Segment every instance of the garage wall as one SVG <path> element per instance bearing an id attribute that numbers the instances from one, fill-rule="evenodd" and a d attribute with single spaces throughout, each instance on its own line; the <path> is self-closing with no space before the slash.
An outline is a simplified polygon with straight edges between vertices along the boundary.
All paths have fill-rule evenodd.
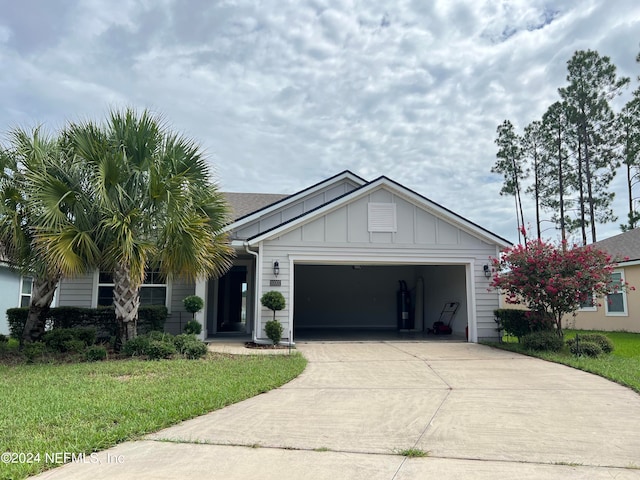
<path id="1" fill-rule="evenodd" d="M 464 265 L 432 265 L 420 267 L 420 275 L 424 278 L 425 288 L 425 314 L 426 328 L 431 328 L 434 322 L 440 319 L 445 303 L 458 302 L 460 305 L 451 323 L 453 332 L 460 335 L 464 335 L 468 320 L 468 310 L 466 288 L 466 274 Z"/>
<path id="2" fill-rule="evenodd" d="M 497 339 L 493 310 L 499 307 L 499 294 L 488 290 L 489 280 L 484 275 L 483 266 L 490 263 L 490 258 L 498 255 L 498 246 L 485 240 L 468 227 L 429 207 L 428 203 L 418 204 L 394 190 L 381 186 L 319 215 L 310 217 L 307 221 L 293 224 L 291 228 L 261 242 L 259 247 L 262 278 L 258 294 L 271 289 L 282 291 L 287 303 L 286 310 L 279 312 L 278 319 L 285 324 L 285 332 L 289 331 L 289 322 L 294 319 L 291 303 L 296 301 L 291 278 L 293 263 L 337 264 L 348 265 L 383 264 L 423 266 L 423 271 L 416 270 L 412 286 L 419 275 L 423 277 L 432 297 L 425 299 L 428 307 L 426 325 L 431 326 L 438 317 L 445 301 L 459 301 L 462 305 L 452 326 L 457 333 L 463 334 L 468 321 L 472 321 L 470 338 L 485 339 Z M 396 225 L 389 231 L 372 230 L 368 222 L 368 203 L 381 203 L 394 204 Z M 385 312 L 395 318 L 395 299 L 380 301 L 377 294 L 375 300 Z M 388 281 L 384 280 L 384 291 L 396 291 L 401 274 L 394 274 Z M 275 279 L 271 273 L 274 260 L 280 264 L 279 286 L 273 287 L 269 282 Z M 265 338 L 263 327 L 269 316 L 269 311 L 262 309 L 258 338 Z M 319 321 L 308 314 L 309 324 Z M 444 271 L 428 270 L 442 265 Z M 379 320 L 373 324 L 387 324 Z M 344 318 L 341 322 L 354 321 Z M 446 270 L 454 265 L 458 268 Z"/>
<path id="3" fill-rule="evenodd" d="M 396 294 L 399 288 L 399 280 L 405 280 L 410 288 L 414 286 L 418 266 L 390 266 L 368 265 L 359 266 L 345 265 L 295 265 L 294 314 L 295 328 L 366 328 L 393 329 L 397 328 Z"/>

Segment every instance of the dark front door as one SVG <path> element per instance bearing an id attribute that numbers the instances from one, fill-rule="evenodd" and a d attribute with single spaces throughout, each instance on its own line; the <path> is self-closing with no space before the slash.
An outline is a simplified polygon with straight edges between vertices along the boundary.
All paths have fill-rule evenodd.
<path id="1" fill-rule="evenodd" d="M 219 279 L 218 285 L 218 303 L 217 326 L 217 332 L 246 332 L 247 306 L 247 266 L 235 266 L 229 272 Z"/>

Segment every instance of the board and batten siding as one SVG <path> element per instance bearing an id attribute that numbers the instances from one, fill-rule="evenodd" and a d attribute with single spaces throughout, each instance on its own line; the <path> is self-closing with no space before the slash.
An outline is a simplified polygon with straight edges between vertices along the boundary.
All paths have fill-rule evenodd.
<path id="1" fill-rule="evenodd" d="M 499 305 L 498 292 L 488 290 L 490 279 L 485 277 L 483 267 L 498 254 L 498 247 L 476 236 L 461 225 L 456 225 L 382 187 L 336 209 L 282 233 L 278 237 L 263 241 L 261 246 L 262 278 L 259 295 L 268 290 L 279 290 L 285 297 L 287 308 L 277 314 L 287 333 L 293 316 L 290 309 L 292 288 L 290 270 L 296 258 L 301 258 L 314 263 L 340 263 L 355 264 L 362 263 L 433 265 L 464 265 L 468 270 L 466 282 L 474 287 L 466 296 L 470 300 L 468 308 L 475 313 L 478 339 L 496 339 L 497 335 L 493 312 Z M 368 203 L 395 203 L 397 227 L 396 232 L 370 232 L 368 226 Z M 280 287 L 271 287 L 270 280 L 275 279 L 272 273 L 273 262 L 277 260 L 280 266 Z M 271 312 L 263 308 L 261 314 L 259 337 L 264 338 L 264 323 L 270 319 Z"/>
<path id="2" fill-rule="evenodd" d="M 259 234 L 284 223 L 329 202 L 358 188 L 356 184 L 347 179 L 337 184 L 332 184 L 323 189 L 316 191 L 300 198 L 286 207 L 264 215 L 233 232 L 232 235 L 233 239 L 246 239 Z"/>

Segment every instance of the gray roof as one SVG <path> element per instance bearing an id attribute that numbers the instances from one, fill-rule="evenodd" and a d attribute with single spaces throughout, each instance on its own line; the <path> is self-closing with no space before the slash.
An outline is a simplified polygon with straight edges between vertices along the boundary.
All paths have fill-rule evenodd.
<path id="1" fill-rule="evenodd" d="M 625 257 L 629 261 L 640 260 L 640 228 L 635 229 L 594 243 L 593 246 L 605 251 L 620 261 L 624 261 Z"/>
<path id="2" fill-rule="evenodd" d="M 228 192 L 224 192 L 223 194 L 232 211 L 232 217 L 234 221 L 279 201 L 289 196 L 285 194 L 244 193 Z"/>

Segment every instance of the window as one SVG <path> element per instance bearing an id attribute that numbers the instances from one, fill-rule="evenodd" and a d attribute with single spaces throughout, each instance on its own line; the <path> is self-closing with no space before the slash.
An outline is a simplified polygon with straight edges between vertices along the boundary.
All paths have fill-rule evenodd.
<path id="1" fill-rule="evenodd" d="M 626 293 L 621 290 L 624 280 L 623 270 L 615 270 L 611 276 L 609 292 L 606 297 L 605 307 L 606 315 L 611 316 L 627 316 L 627 310 Z"/>
<path id="2" fill-rule="evenodd" d="M 167 299 L 167 284 L 165 280 L 161 279 L 160 272 L 157 270 L 146 269 L 145 273 L 145 277 L 140 289 L 140 305 L 166 305 Z M 98 278 L 98 293 L 97 306 L 109 306 L 113 304 L 113 289 L 114 285 L 112 273 L 100 271 Z"/>
<path id="3" fill-rule="evenodd" d="M 20 307 L 29 307 L 31 300 L 33 285 L 33 278 L 26 276 L 21 278 L 20 295 L 20 304 L 19 302 Z"/>
<path id="4" fill-rule="evenodd" d="M 579 311 L 597 311 L 597 308 L 594 296 L 592 295 L 591 295 L 586 298 L 586 300 L 580 303 Z"/>

